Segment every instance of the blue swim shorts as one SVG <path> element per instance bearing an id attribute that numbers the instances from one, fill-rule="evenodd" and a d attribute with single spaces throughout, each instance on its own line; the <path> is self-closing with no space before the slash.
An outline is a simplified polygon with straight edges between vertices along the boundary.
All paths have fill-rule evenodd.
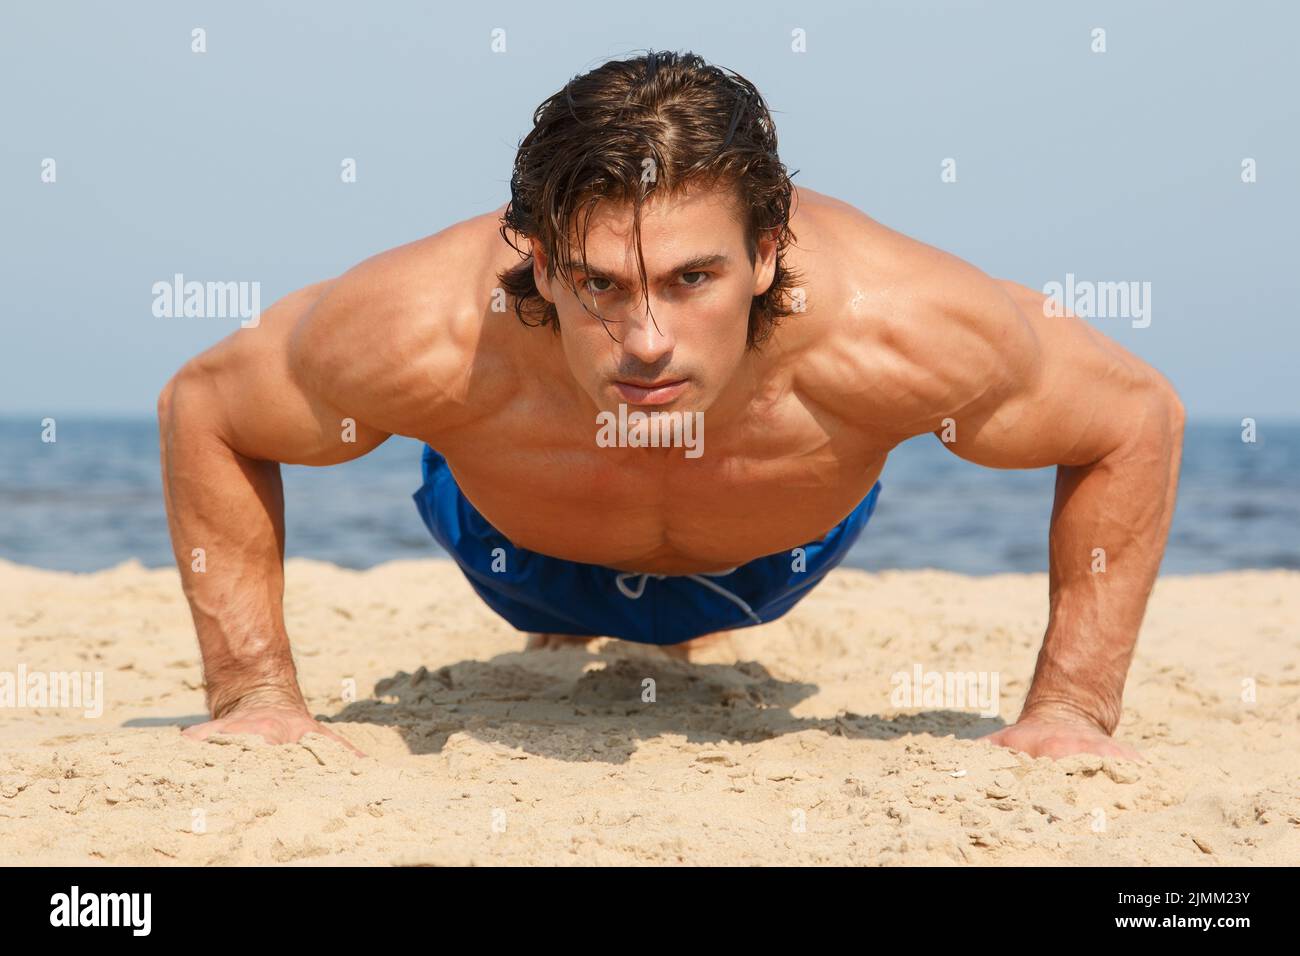
<path id="1" fill-rule="evenodd" d="M 882 485 L 878 481 L 853 511 L 822 538 L 802 545 L 802 557 L 792 550 L 759 557 L 729 571 L 679 575 L 629 573 L 599 565 L 572 561 L 517 547 L 483 517 L 460 490 L 443 456 L 427 444 L 422 456 L 423 485 L 413 496 L 421 516 L 437 541 L 456 562 L 474 589 L 492 609 L 520 631 L 588 636 L 610 636 L 640 643 L 670 645 L 713 632 L 769 622 L 783 616 L 840 563 L 871 517 Z"/>

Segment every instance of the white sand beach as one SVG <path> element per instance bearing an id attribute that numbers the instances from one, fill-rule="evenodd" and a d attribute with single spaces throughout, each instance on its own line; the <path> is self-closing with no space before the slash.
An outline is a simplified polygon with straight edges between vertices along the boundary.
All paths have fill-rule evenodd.
<path id="1" fill-rule="evenodd" d="M 1047 617 L 1047 583 L 1041 574 L 973 578 L 944 573 L 838 571 L 780 622 L 734 633 L 735 662 L 685 664 L 641 646 L 606 640 L 587 650 L 522 652 L 523 638 L 484 607 L 452 564 L 440 561 L 396 562 L 359 572 L 295 559 L 287 565 L 287 615 L 304 690 L 313 709 L 368 754 L 363 759 L 321 735 L 276 748 L 242 736 L 192 742 L 179 731 L 204 716 L 198 651 L 176 573 L 133 564 L 83 576 L 0 563 L 0 671 L 102 673 L 102 715 L 51 706 L 0 706 L 0 864 L 843 864 L 1280 865 L 1300 860 L 1300 573 L 1279 571 L 1164 578 L 1157 584 L 1128 685 L 1120 737 L 1143 752 L 1148 765 L 1088 757 L 1032 759 L 972 739 L 1016 718 Z M 891 674 L 925 670 L 998 673 L 1001 718 L 984 719 L 971 709 L 895 707 Z"/>

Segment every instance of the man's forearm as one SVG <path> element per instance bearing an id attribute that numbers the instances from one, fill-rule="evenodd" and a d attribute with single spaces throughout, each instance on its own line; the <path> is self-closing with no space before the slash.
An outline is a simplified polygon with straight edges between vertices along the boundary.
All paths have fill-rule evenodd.
<path id="1" fill-rule="evenodd" d="M 1050 607 L 1049 624 L 1022 715 L 1083 719 L 1112 734 L 1120 721 L 1124 686 L 1147 602 L 1159 568 L 1174 507 L 1182 441 L 1183 413 L 1176 397 L 1162 389 L 1144 407 L 1145 412 L 1126 443 L 1093 465 L 1059 468 L 1050 537 Z"/>
<path id="2" fill-rule="evenodd" d="M 283 615 L 283 497 L 278 464 L 247 459 L 229 448 L 208 419 L 204 382 L 185 379 L 184 372 L 167 387 L 159 401 L 160 438 L 164 493 L 173 548 L 193 617 L 202 656 L 208 706 L 213 717 L 220 717 L 236 706 L 264 703 L 305 708 L 298 686 Z"/>

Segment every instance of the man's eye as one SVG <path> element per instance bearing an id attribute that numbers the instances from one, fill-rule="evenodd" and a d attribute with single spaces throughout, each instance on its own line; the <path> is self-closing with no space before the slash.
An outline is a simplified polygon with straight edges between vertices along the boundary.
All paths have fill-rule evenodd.
<path id="1" fill-rule="evenodd" d="M 690 276 L 700 276 L 700 281 L 692 282 L 685 282 L 686 286 L 693 287 L 703 285 L 708 276 L 708 273 L 699 271 L 683 273 L 683 278 Z"/>
<path id="2" fill-rule="evenodd" d="M 585 284 L 589 292 L 598 295 L 608 292 L 612 290 L 612 282 L 609 287 L 603 288 L 593 286 L 593 283 L 603 282 L 610 283 L 611 280 L 600 277 L 592 277 L 587 279 Z"/>

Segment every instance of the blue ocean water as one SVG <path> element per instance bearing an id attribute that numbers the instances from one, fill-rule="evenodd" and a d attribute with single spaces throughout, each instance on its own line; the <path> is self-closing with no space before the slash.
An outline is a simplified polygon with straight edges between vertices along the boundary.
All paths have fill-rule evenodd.
<path id="1" fill-rule="evenodd" d="M 134 557 L 149 567 L 172 564 L 161 490 L 156 425 L 151 420 L 111 421 L 58 418 L 56 443 L 42 443 L 40 419 L 0 419 L 0 557 L 24 564 L 73 571 L 97 570 Z M 971 574 L 1045 571 L 1055 469 L 1005 471 L 982 468 L 954 457 L 931 435 L 906 442 L 892 454 L 882 477 L 883 489 L 875 515 L 846 563 L 865 569 L 937 568 Z M 1260 424 L 1256 443 L 1243 443 L 1239 424 L 1192 423 L 1187 430 L 1178 506 L 1162 571 L 1171 574 L 1254 568 L 1300 568 L 1300 424 Z M 395 437 L 363 459 L 327 468 L 284 466 L 288 552 L 360 569 L 390 560 L 443 554 L 419 520 L 411 495 L 420 483 L 420 443 Z"/>

